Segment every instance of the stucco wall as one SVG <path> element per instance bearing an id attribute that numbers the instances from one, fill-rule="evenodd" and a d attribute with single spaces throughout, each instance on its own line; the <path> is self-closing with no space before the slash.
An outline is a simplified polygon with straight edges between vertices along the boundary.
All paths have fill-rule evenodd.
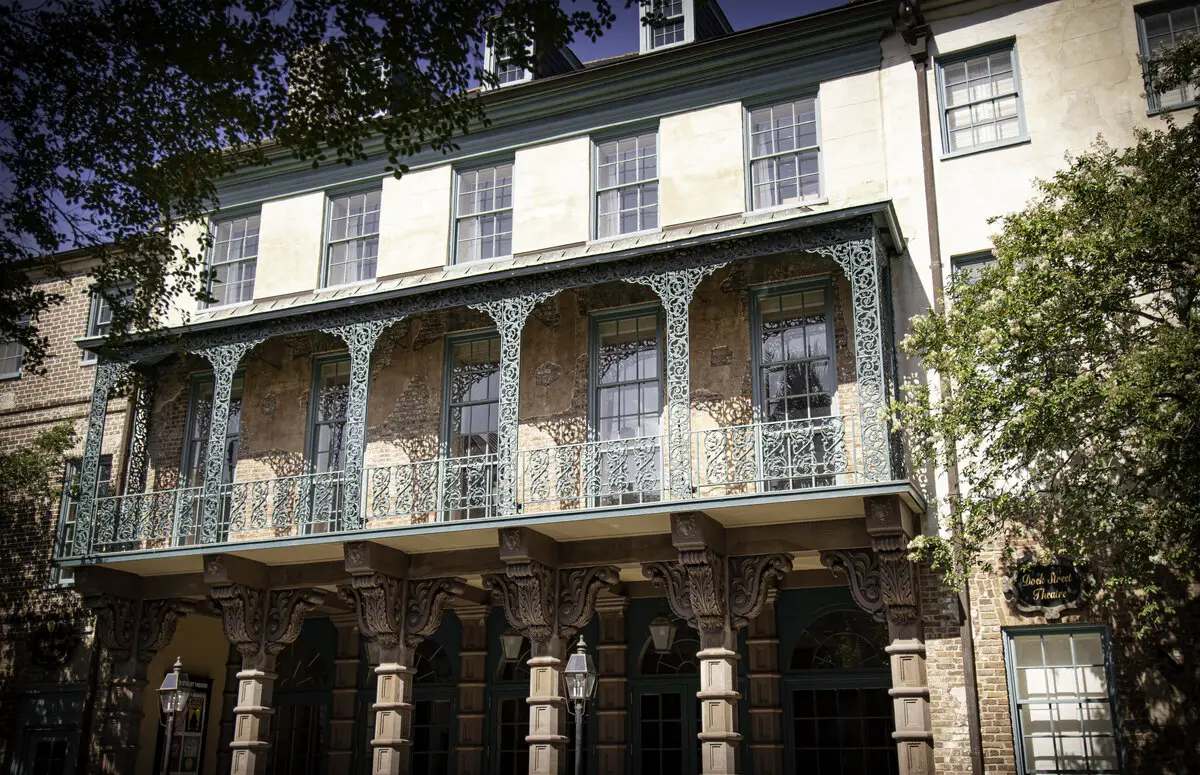
<path id="1" fill-rule="evenodd" d="M 589 236 L 590 201 L 589 192 L 591 142 L 586 136 L 520 149 L 515 153 L 513 192 L 513 253 L 517 254 L 563 246 L 586 241 Z"/>
<path id="2" fill-rule="evenodd" d="M 740 213 L 746 209 L 746 192 L 744 154 L 744 113 L 740 101 L 662 118 L 659 125 L 660 222 L 665 227 Z"/>
<path id="3" fill-rule="evenodd" d="M 319 192 L 263 203 L 254 294 L 256 300 L 277 297 L 311 290 L 320 286 L 320 276 L 326 194 Z"/>
<path id="4" fill-rule="evenodd" d="M 452 170 L 449 164 L 427 169 L 411 171 L 398 179 L 389 176 L 382 181 L 381 215 L 377 276 L 381 278 L 444 265 L 450 237 Z"/>

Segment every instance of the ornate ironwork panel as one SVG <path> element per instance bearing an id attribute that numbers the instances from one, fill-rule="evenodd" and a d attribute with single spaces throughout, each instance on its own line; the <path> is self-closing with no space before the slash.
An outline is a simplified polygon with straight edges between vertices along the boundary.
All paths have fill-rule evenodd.
<path id="1" fill-rule="evenodd" d="M 501 361 L 498 418 L 497 459 L 497 509 L 500 516 L 514 515 L 517 510 L 516 456 L 519 427 L 519 393 L 521 334 L 529 314 L 536 305 L 558 292 L 554 289 L 470 305 L 474 309 L 484 312 L 490 316 L 496 324 L 501 339 Z"/>
<path id="2" fill-rule="evenodd" d="M 832 259 L 843 269 L 851 284 L 854 324 L 856 379 L 865 467 L 865 478 L 869 481 L 890 481 L 893 477 L 890 441 L 885 413 L 888 397 L 888 377 L 890 362 L 885 350 L 885 323 L 883 291 L 883 254 L 878 253 L 882 248 L 873 225 L 861 238 L 815 247 L 812 251 Z"/>
<path id="3" fill-rule="evenodd" d="M 99 468 L 108 400 L 117 384 L 128 372 L 129 367 L 127 363 L 102 360 L 97 364 L 88 417 L 88 424 L 81 468 L 79 502 L 72 553 L 75 557 L 90 554 L 95 525 Z"/>
<path id="4" fill-rule="evenodd" d="M 396 321 L 373 320 L 348 325 L 326 328 L 325 332 L 337 336 L 345 341 L 349 349 L 351 368 L 348 402 L 345 415 L 344 436 L 342 443 L 344 482 L 342 513 L 344 529 L 356 529 L 362 526 L 361 512 L 363 472 L 366 440 L 366 427 L 370 377 L 370 358 L 379 336 L 386 325 Z"/>
<path id="5" fill-rule="evenodd" d="M 668 430 L 669 490 L 672 499 L 684 499 L 692 496 L 690 448 L 691 438 L 690 411 L 690 342 L 689 309 L 695 291 L 701 281 L 725 263 L 721 262 L 665 272 L 658 274 L 629 277 L 628 282 L 649 286 L 660 298 L 666 313 L 666 382 Z"/>
<path id="6" fill-rule="evenodd" d="M 153 407 L 155 391 L 154 384 L 149 375 L 142 374 L 133 409 L 131 436 L 128 447 L 128 458 L 126 462 L 126 470 L 125 493 L 141 493 L 145 491 L 148 462 L 148 437 L 150 418 Z"/>
<path id="7" fill-rule="evenodd" d="M 212 408 L 205 462 L 203 509 L 200 527 L 200 539 L 202 543 L 215 543 L 220 540 L 222 471 L 230 408 L 230 403 L 233 379 L 241 360 L 248 351 L 259 344 L 263 340 L 251 340 L 216 346 L 195 351 L 211 363 L 214 376 Z"/>

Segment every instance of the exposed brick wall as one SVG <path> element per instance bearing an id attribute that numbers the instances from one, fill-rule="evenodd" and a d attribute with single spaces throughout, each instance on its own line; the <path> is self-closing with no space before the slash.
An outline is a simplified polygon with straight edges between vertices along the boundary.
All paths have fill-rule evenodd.
<path id="1" fill-rule="evenodd" d="M 72 589 L 51 584 L 51 559 L 59 515 L 58 496 L 44 503 L 20 507 L 0 501 L 0 617 L 0 730 L 0 767 L 6 767 L 13 752 L 9 749 L 22 689 L 33 684 L 87 682 L 91 656 L 90 616 L 83 610 L 79 596 Z M 79 270 L 63 278 L 43 281 L 43 287 L 64 297 L 64 302 L 39 318 L 39 328 L 49 339 L 49 354 L 43 365 L 47 373 L 40 375 L 23 374 L 18 378 L 0 381 L 0 451 L 10 451 L 31 445 L 40 434 L 62 422 L 72 423 L 77 433 L 77 445 L 70 455 L 81 456 L 95 367 L 80 364 L 81 352 L 72 340 L 85 334 L 90 305 L 89 278 Z M 65 623 L 79 639 L 73 655 L 63 667 L 43 666 L 37 639 L 49 622 Z M 114 478 L 120 469 L 126 413 L 124 397 L 110 399 L 102 452 L 113 456 Z"/>

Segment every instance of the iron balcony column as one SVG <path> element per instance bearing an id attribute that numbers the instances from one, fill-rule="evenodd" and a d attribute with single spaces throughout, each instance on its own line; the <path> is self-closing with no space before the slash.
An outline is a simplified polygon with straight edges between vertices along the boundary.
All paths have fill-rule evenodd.
<path id="1" fill-rule="evenodd" d="M 128 363 L 109 361 L 101 358 L 96 367 L 79 483 L 79 501 L 74 538 L 70 552 L 71 556 L 85 556 L 92 551 L 97 526 L 95 517 L 97 504 L 99 467 L 109 398 L 118 383 L 128 372 Z"/>

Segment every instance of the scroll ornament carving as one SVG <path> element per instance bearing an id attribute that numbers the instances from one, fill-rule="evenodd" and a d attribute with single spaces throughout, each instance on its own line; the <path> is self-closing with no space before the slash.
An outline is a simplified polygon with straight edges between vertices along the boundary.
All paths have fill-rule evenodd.
<path id="1" fill-rule="evenodd" d="M 879 569 L 879 579 L 881 595 L 889 620 L 900 625 L 915 622 L 917 615 L 914 568 L 907 555 L 907 548 L 897 550 L 877 550 Z"/>
<path id="2" fill-rule="evenodd" d="M 484 589 L 490 591 L 496 603 L 502 605 L 509 624 L 522 632 L 533 642 L 547 642 L 554 638 L 556 613 L 554 575 L 553 569 L 539 562 L 531 560 L 508 564 L 505 574 L 490 574 L 483 577 Z"/>
<path id="3" fill-rule="evenodd" d="M 708 546 L 698 549 L 681 550 L 679 563 L 687 580 L 687 586 L 697 629 L 702 633 L 718 633 L 724 630 L 726 623 L 725 584 L 723 558 Z"/>
<path id="4" fill-rule="evenodd" d="M 466 589 L 464 580 L 457 578 L 437 578 L 410 582 L 405 625 L 405 638 L 407 646 L 415 648 L 423 638 L 433 635 L 440 626 L 447 603 L 453 598 L 461 596 Z"/>
<path id="5" fill-rule="evenodd" d="M 221 612 L 224 633 L 228 641 L 246 658 L 252 658 L 261 650 L 264 621 L 263 591 L 240 584 L 215 585 L 211 590 L 210 595 Z"/>
<path id="6" fill-rule="evenodd" d="M 820 554 L 823 565 L 837 575 L 842 575 L 847 578 L 852 596 L 859 607 L 881 622 L 884 618 L 884 604 L 880 584 L 880 577 L 878 560 L 874 552 L 867 550 L 826 550 Z"/>
<path id="7" fill-rule="evenodd" d="M 180 599 L 141 601 L 107 595 L 99 595 L 86 598 L 85 603 L 97 616 L 96 637 L 117 662 L 133 658 L 142 663 L 149 663 L 161 648 L 169 643 L 181 618 L 195 609 L 194 602 Z"/>
<path id="8" fill-rule="evenodd" d="M 595 611 L 596 601 L 601 591 L 614 588 L 619 580 L 619 571 L 615 566 L 600 566 L 559 570 L 560 592 L 558 615 L 559 633 L 561 637 L 569 638 L 585 625 Z"/>
<path id="9" fill-rule="evenodd" d="M 325 593 L 312 589 L 273 590 L 270 594 L 264 637 L 264 653 L 271 655 L 277 655 L 298 638 L 305 616 L 324 602 Z"/>
<path id="10" fill-rule="evenodd" d="M 692 607 L 690 593 L 683 569 L 678 562 L 668 561 L 643 564 L 643 575 L 652 581 L 665 592 L 671 611 L 678 617 L 686 621 L 694 627 L 696 626 L 695 617 Z"/>
<path id="11" fill-rule="evenodd" d="M 349 583 L 339 587 L 339 596 L 354 606 L 357 614 L 359 630 L 363 637 L 376 642 L 383 648 L 394 648 L 399 645 L 400 633 L 400 624 L 397 614 L 402 604 L 402 581 L 382 573 L 353 574 Z M 351 550 L 347 544 L 347 557 Z"/>
<path id="12" fill-rule="evenodd" d="M 778 586 L 792 567 L 792 555 L 787 552 L 767 555 L 737 557 L 729 559 L 730 573 L 730 601 L 729 605 L 732 625 L 735 629 L 748 626 L 749 622 L 760 615 L 765 604 L 770 590 Z"/>

